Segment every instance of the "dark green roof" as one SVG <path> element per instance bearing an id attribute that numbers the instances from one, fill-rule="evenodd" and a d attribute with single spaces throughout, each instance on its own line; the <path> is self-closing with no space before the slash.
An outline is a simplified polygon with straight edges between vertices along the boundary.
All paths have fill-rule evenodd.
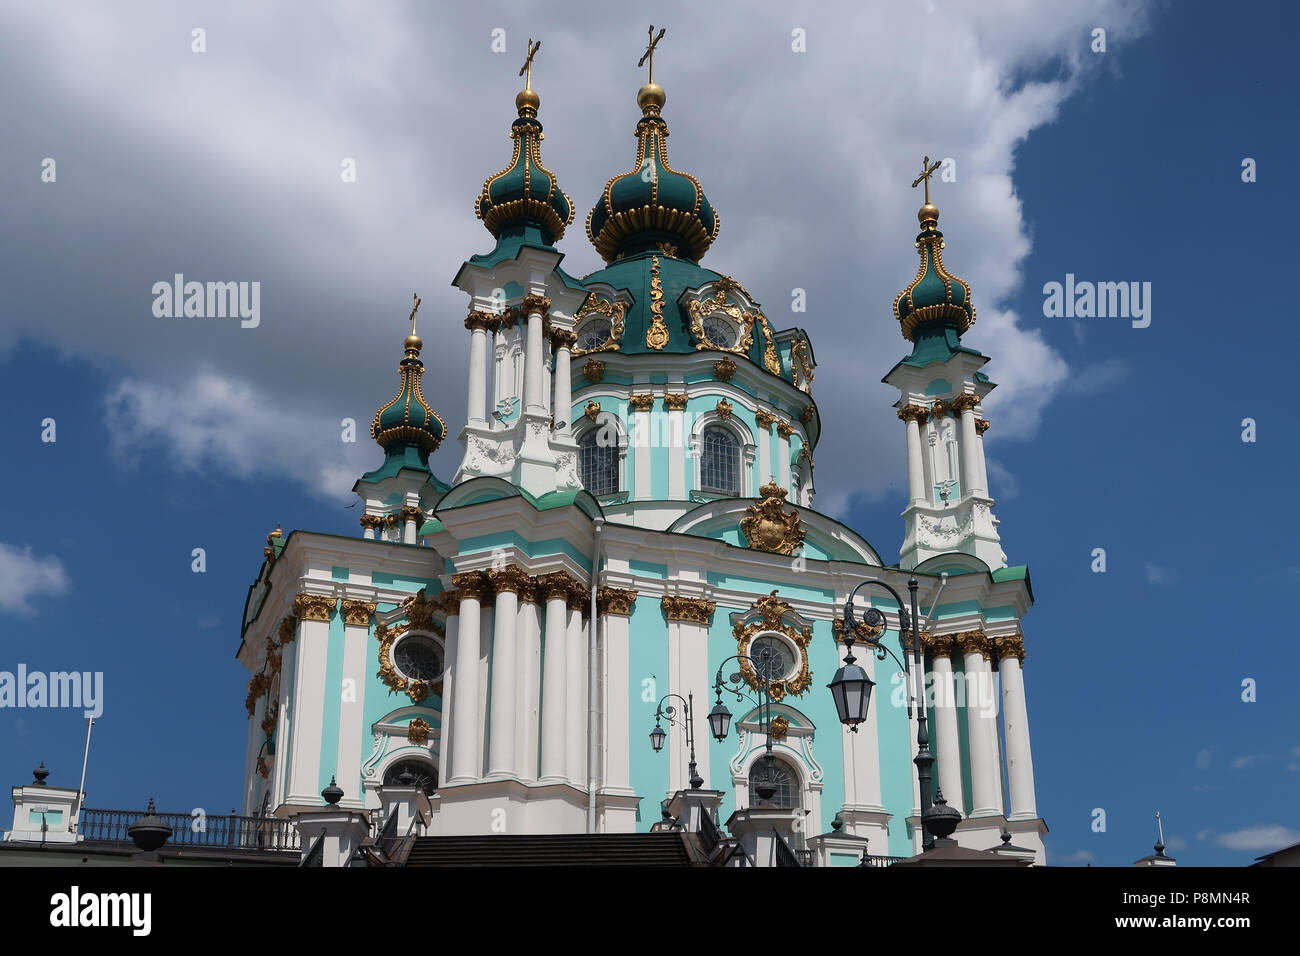
<path id="1" fill-rule="evenodd" d="M 510 135 L 515 147 L 510 163 L 505 169 L 486 180 L 475 205 L 475 213 L 495 236 L 500 236 L 503 228 L 528 224 L 538 228 L 548 246 L 559 240 L 574 216 L 574 209 L 568 196 L 560 189 L 555 175 L 543 166 L 540 159 L 541 125 L 535 118 L 535 107 L 524 105 L 520 111 L 520 118 L 513 122 Z"/>

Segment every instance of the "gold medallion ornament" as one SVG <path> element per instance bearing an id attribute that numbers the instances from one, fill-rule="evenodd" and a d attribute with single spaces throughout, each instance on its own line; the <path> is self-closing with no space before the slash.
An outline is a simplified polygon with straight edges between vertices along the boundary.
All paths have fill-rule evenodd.
<path id="1" fill-rule="evenodd" d="M 646 333 L 646 346 L 651 349 L 662 351 L 669 342 L 669 332 L 663 316 L 664 306 L 663 285 L 660 277 L 659 256 L 653 256 L 651 263 L 651 297 L 650 310 L 652 314 L 652 322 Z"/>
<path id="2" fill-rule="evenodd" d="M 725 420 L 730 418 L 733 412 L 734 405 L 725 399 L 721 399 L 717 404 L 716 411 L 720 419 Z"/>
<path id="3" fill-rule="evenodd" d="M 806 532 L 801 523 L 801 516 L 797 510 L 785 511 L 785 501 L 788 491 L 776 484 L 774 476 L 771 481 L 760 488 L 760 498 L 747 508 L 747 513 L 740 523 L 740 527 L 748 542 L 750 549 L 759 550 L 788 555 L 803 544 Z"/>
<path id="4" fill-rule="evenodd" d="M 713 295 L 690 301 L 689 307 L 692 332 L 696 340 L 696 351 L 704 350 L 727 351 L 740 354 L 747 353 L 753 342 L 753 331 L 756 315 L 744 311 L 737 305 L 728 301 L 728 293 L 734 289 L 745 291 L 738 283 L 728 277 L 715 281 Z M 717 313 L 725 315 L 740 328 L 735 345 L 729 347 L 716 344 L 710 339 L 703 326 L 704 318 Z"/>
<path id="5" fill-rule="evenodd" d="M 812 631 L 810 627 L 800 625 L 791 606 L 777 597 L 777 591 L 773 590 L 770 594 L 756 601 L 741 619 L 733 625 L 733 636 L 737 642 L 737 653 L 745 657 L 754 657 L 749 651 L 753 642 L 759 636 L 780 635 L 797 651 L 798 662 L 794 675 L 779 679 L 761 679 L 749 660 L 741 660 L 740 672 L 746 683 L 756 691 L 766 683 L 773 701 L 780 702 L 786 694 L 801 695 L 811 686 L 812 679 L 807 650 L 812 638 Z"/>
<path id="6" fill-rule="evenodd" d="M 584 409 L 584 414 L 590 421 L 595 422 L 601 410 L 601 403 L 596 401 L 589 401 Z"/>
<path id="7" fill-rule="evenodd" d="M 772 738 L 779 741 L 785 739 L 788 733 L 790 724 L 788 719 L 783 715 L 778 715 L 772 719 L 770 728 Z"/>
<path id="8" fill-rule="evenodd" d="M 408 724 L 407 738 L 410 743 L 414 744 L 421 745 L 427 742 L 431 728 L 431 725 L 423 718 L 417 717 Z"/>
<path id="9" fill-rule="evenodd" d="M 583 377 L 591 384 L 597 384 L 603 380 L 605 371 L 605 363 L 595 359 L 589 359 L 584 365 L 582 369 Z"/>
<path id="10" fill-rule="evenodd" d="M 975 421 L 976 434 L 982 436 L 987 431 L 991 424 L 989 420 L 978 418 Z"/>
<path id="11" fill-rule="evenodd" d="M 730 381 L 739 367 L 733 360 L 728 357 L 714 363 L 713 367 L 715 376 L 722 381 Z"/>
<path id="12" fill-rule="evenodd" d="M 811 423 L 815 414 L 815 406 L 809 405 L 803 409 L 799 416 L 800 420 L 806 425 Z"/>
<path id="13" fill-rule="evenodd" d="M 949 402 L 941 399 L 932 403 L 931 408 L 931 414 L 933 418 L 937 420 L 947 416 L 950 410 Z"/>

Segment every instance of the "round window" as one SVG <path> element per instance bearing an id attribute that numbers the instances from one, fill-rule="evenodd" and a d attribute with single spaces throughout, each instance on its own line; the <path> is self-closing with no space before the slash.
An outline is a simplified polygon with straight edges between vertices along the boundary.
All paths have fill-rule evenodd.
<path id="1" fill-rule="evenodd" d="M 442 646 L 431 637 L 424 635 L 411 635 L 399 641 L 393 649 L 393 662 L 402 675 L 409 680 L 430 683 L 438 681 L 443 675 L 444 654 Z"/>
<path id="2" fill-rule="evenodd" d="M 608 342 L 611 336 L 612 328 L 610 320 L 605 318 L 595 318 L 583 324 L 579 330 L 576 345 L 578 349 L 589 350 L 599 348 Z"/>
<path id="3" fill-rule="evenodd" d="M 703 320 L 703 329 L 706 337 L 715 348 L 728 349 L 735 347 L 737 339 L 737 333 L 734 327 L 726 320 L 717 316 L 711 316 Z"/>
<path id="4" fill-rule="evenodd" d="M 763 680 L 774 681 L 786 679 L 793 671 L 795 659 L 789 645 L 780 639 L 772 636 L 758 636 L 751 642 L 748 652 L 758 677 Z"/>

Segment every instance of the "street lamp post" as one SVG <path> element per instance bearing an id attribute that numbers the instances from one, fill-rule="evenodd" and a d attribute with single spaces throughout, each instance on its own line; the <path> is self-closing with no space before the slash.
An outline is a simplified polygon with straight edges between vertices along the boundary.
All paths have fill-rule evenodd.
<path id="1" fill-rule="evenodd" d="M 871 637 L 858 637 L 856 633 L 859 623 L 854 619 L 853 606 L 857 593 L 866 586 L 878 586 L 888 591 L 899 604 L 900 634 L 910 633 L 911 649 L 916 661 L 918 720 L 917 743 L 918 751 L 913 761 L 916 766 L 920 792 L 923 850 L 934 848 L 934 832 L 931 826 L 932 819 L 931 778 L 934 758 L 929 749 L 928 721 L 920 644 L 919 615 L 917 601 L 918 581 L 914 574 L 909 580 L 910 612 L 898 592 L 886 582 L 876 579 L 867 579 L 854 588 L 845 601 L 843 641 L 846 649 L 844 663 L 828 686 L 832 693 L 840 721 L 854 732 L 867 715 L 873 683 L 865 670 L 856 664 L 852 651 L 853 644 L 859 640 L 882 661 L 890 655 L 902 668 L 909 682 L 908 718 L 912 716 L 911 680 L 912 674 L 907 662 L 907 651 L 902 661 L 879 640 Z M 883 635 L 886 622 L 884 614 L 875 607 L 869 607 L 863 612 L 860 624 Z"/>
<path id="2" fill-rule="evenodd" d="M 655 716 L 656 724 L 649 736 L 654 750 L 659 753 L 667 736 L 660 723 L 661 719 L 667 720 L 670 725 L 676 724 L 679 715 L 677 709 L 671 704 L 665 707 L 665 702 L 674 698 L 685 706 L 685 725 L 688 745 L 690 749 L 689 770 L 689 782 L 691 789 L 701 789 L 704 782 L 697 770 L 693 725 L 693 694 L 688 694 L 688 698 L 684 699 L 679 695 L 670 693 L 664 696 L 659 702 Z"/>
<path id="3" fill-rule="evenodd" d="M 771 697 L 769 687 L 771 676 L 767 666 L 771 657 L 770 651 L 764 649 L 759 660 L 743 654 L 732 655 L 720 663 L 716 676 L 714 688 L 717 700 L 708 717 L 713 736 L 719 741 L 726 739 L 732 715 L 722 702 L 722 694 L 724 690 L 734 695 L 738 701 L 748 699 L 760 708 L 760 721 L 766 736 L 764 763 L 764 772 L 755 788 L 757 796 L 763 800 L 770 800 L 776 793 L 774 778 L 774 759 L 771 735 Z M 731 674 L 727 682 L 723 682 L 723 669 L 730 660 L 748 661 L 755 670 L 759 695 L 757 699 L 740 690 L 741 676 L 739 672 Z"/>

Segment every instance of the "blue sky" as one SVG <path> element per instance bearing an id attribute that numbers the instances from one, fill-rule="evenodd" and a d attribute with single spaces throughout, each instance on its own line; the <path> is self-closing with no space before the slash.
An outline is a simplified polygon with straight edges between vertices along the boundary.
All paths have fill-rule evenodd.
<path id="1" fill-rule="evenodd" d="M 889 301 L 913 275 L 916 194 L 907 188 L 922 151 L 959 161 L 957 182 L 935 185 L 949 268 L 970 280 L 981 320 L 968 336 L 1004 396 L 987 435 L 1003 543 L 1012 564 L 1029 563 L 1038 603 L 1025 623 L 1031 737 L 1051 862 L 1123 865 L 1149 852 L 1159 808 L 1171 854 L 1187 864 L 1239 865 L 1300 835 L 1300 734 L 1293 674 L 1300 565 L 1281 490 L 1298 461 L 1289 356 L 1298 341 L 1284 284 L 1295 271 L 1289 223 L 1282 213 L 1297 206 L 1289 65 L 1298 16 L 1281 3 L 1151 5 L 1094 2 L 1045 11 L 1019 3 L 988 4 L 988 20 L 944 4 L 902 4 L 842 25 L 848 10 L 761 6 L 745 29 L 750 53 L 703 66 L 687 30 L 696 14 L 669 6 L 670 41 L 655 74 L 668 89 L 673 165 L 696 174 L 723 215 L 723 234 L 705 264 L 734 274 L 767 302 L 776 325 L 800 323 L 811 334 L 820 364 L 816 393 L 827 429 L 818 452 L 819 503 L 896 556 L 906 483 L 894 395 L 875 383 L 904 352 Z M 356 509 L 348 509 L 352 476 L 374 465 L 379 450 L 365 443 L 330 458 L 311 435 L 349 415 L 364 423 L 394 389 L 411 287 L 435 317 L 464 314 L 448 281 L 466 255 L 485 250 L 471 200 L 483 177 L 504 165 L 515 68 L 459 50 L 481 46 L 496 23 L 524 35 L 542 20 L 490 7 L 431 22 L 414 6 L 393 4 L 393 23 L 351 29 L 345 14 L 262 22 L 245 7 L 140 7 L 136 23 L 98 21 L 92 7 L 69 5 L 43 26 L 17 8 L 6 10 L 5 88 L 22 91 L 1 112 L 0 195 L 9 211 L 0 303 L 0 668 L 105 672 L 105 716 L 95 729 L 87 787 L 91 806 L 221 812 L 236 805 L 247 727 L 237 621 L 265 536 L 279 522 L 286 528 L 356 534 Z M 606 177 L 630 167 L 638 78 L 624 59 L 610 60 L 611 90 L 586 93 L 563 58 L 587 47 L 634 46 L 645 26 L 628 13 L 592 26 L 579 9 L 550 23 L 538 76 L 546 156 L 578 207 L 581 218 Z M 235 325 L 162 325 L 148 314 L 151 283 L 177 271 L 263 281 L 266 318 L 256 335 Z M 77 786 L 85 724 L 77 712 L 0 710 L 0 775 L 24 783 L 38 760 L 54 770 L 51 782 Z M 1044 318 L 1042 285 L 1073 273 L 1080 280 L 1152 283 L 1152 320 Z M 454 430 L 463 416 L 463 352 L 468 345 L 449 318 L 443 364 L 428 394 Z M 889 60 L 938 43 L 952 73 L 889 83 Z M 328 185 L 340 155 L 359 154 L 363 176 L 353 194 Z M 578 275 L 594 268 L 594 255 L 576 229 L 561 246 Z M 187 39 L 192 21 L 209 25 L 211 59 L 194 61 Z M 780 321 L 788 288 L 809 289 L 809 313 Z M 444 72 L 410 56 L 410 19 Z M 790 26 L 808 24 L 806 59 L 788 55 Z M 756 161 L 734 165 L 735 138 L 759 140 Z M 59 158 L 57 187 L 38 180 L 44 156 Z M 1107 53 L 1088 50 L 1092 26 L 1108 26 Z M 455 469 L 452 442 L 434 464 L 445 478 Z M 206 549 L 207 573 L 191 572 L 191 548 Z M 1258 162 L 1258 183 L 1242 183 L 1242 158 Z M 57 442 L 40 442 L 41 420 L 57 420 Z M 1107 572 L 1091 572 L 1093 548 L 1105 548 Z M 31 84 L 41 50 L 61 49 Z M 1241 441 L 1243 418 L 1257 421 L 1258 441 Z M 1257 702 L 1242 702 L 1242 680 L 1257 681 Z M 1092 832 L 1093 809 L 1107 811 L 1105 833 Z"/>

